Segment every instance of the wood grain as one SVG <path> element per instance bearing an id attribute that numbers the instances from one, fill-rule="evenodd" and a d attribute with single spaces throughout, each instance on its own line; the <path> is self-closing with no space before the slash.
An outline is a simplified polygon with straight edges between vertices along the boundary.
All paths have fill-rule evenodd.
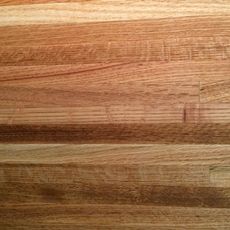
<path id="1" fill-rule="evenodd" d="M 158 229 L 162 230 L 171 229 L 218 229 L 225 230 L 229 229 L 229 209 L 195 208 L 166 207 L 158 206 L 152 207 L 147 205 L 143 206 L 139 205 L 134 207 L 129 205 L 72 205 L 66 206 L 49 204 L 51 205 L 35 205 L 3 206 L 1 209 L 4 218 L 1 223 L 5 229 L 38 229 L 80 229 L 136 229 Z"/>
<path id="2" fill-rule="evenodd" d="M 42 24 L 71 23 L 81 23 L 103 21 L 117 21 L 145 19 L 152 19 L 176 17 L 195 16 L 218 15 L 218 16 L 229 15 L 230 12 L 229 1 L 205 1 L 201 3 L 197 0 L 181 1 L 174 0 L 158 1 L 153 0 L 149 1 L 133 0 L 129 1 L 113 0 L 104 0 L 96 1 L 98 0 L 89 1 L 81 0 L 76 2 L 63 3 L 61 0 L 59 3 L 50 3 L 48 0 L 46 4 L 33 4 L 13 6 L 2 6 L 2 10 L 0 12 L 0 17 L 1 25 L 9 25 Z"/>
<path id="3" fill-rule="evenodd" d="M 209 229 L 211 225 L 218 229 L 227 229 L 229 225 L 230 189 L 229 190 L 230 181 L 226 179 L 226 166 L 230 161 L 230 145 L 224 145 L 104 145 L 37 145 L 0 145 L 0 152 L 0 225 L 7 229 L 27 229 L 31 228 L 42 229 L 51 229 L 62 228 L 66 229 L 81 228 L 91 229 L 95 228 L 124 229 L 135 229 L 137 224 L 142 230 L 147 227 L 165 229 L 169 226 L 173 229 L 182 229 L 185 224 L 190 229 Z M 111 224 L 120 222 L 118 226 Z"/>
<path id="4" fill-rule="evenodd" d="M 19 125 L 27 125 L 25 124 L 34 125 L 55 125 L 55 123 L 62 124 L 104 124 L 150 124 L 161 123 L 172 124 L 189 123 L 197 124 L 204 123 L 202 124 L 213 123 L 230 123 L 230 104 L 185 104 L 187 105 L 179 104 L 174 106 L 163 106 L 159 105 L 154 107 L 148 106 L 138 106 L 134 107 L 126 106 L 114 106 L 102 107 L 98 106 L 92 107 L 76 107 L 48 108 L 32 108 L 10 109 L 0 109 L 0 124 Z M 55 122 L 53 119 L 55 116 Z"/>
<path id="5" fill-rule="evenodd" d="M 187 61 L 229 60 L 229 17 L 211 17 L 185 18 L 175 19 L 176 28 L 170 19 L 146 21 L 116 22 L 109 22 L 97 23 L 54 26 L 52 25 L 36 25 L 24 26 L 16 27 L 2 27 L 1 32 L 1 42 L 4 46 L 0 48 L 0 65 L 37 65 L 80 64 L 132 62 L 141 62 L 152 61 L 156 62 Z M 59 34 L 59 30 L 63 30 L 63 34 Z M 15 40 L 15 32 L 18 33 Z M 118 34 L 113 31 L 120 31 Z M 28 31 L 32 32 L 28 36 Z M 68 43 L 65 43 L 66 39 L 68 39 Z"/>
<path id="6" fill-rule="evenodd" d="M 229 39 L 229 31 L 230 15 L 224 16 L 218 16 L 213 15 L 209 16 L 187 17 L 171 18 L 150 20 L 136 20 L 108 22 L 75 23 L 67 24 L 52 24 L 32 25 L 10 26 L 0 26 L 0 44 L 6 46 L 20 46 L 24 47 L 29 46 L 56 45 L 69 45 L 67 44 L 77 45 L 83 43 L 118 42 L 123 43 L 126 41 L 134 42 L 135 41 L 155 41 L 164 39 L 169 41 L 176 42 L 177 38 L 185 39 L 188 38 L 196 38 L 205 39 L 205 37 L 220 44 Z"/>
<path id="7" fill-rule="evenodd" d="M 1 113 L 0 118 L 1 129 L 0 140 L 4 142 L 22 142 L 71 143 L 130 143 L 134 141 L 148 143 L 229 143 L 229 123 L 230 115 L 229 104 L 230 100 L 229 79 L 230 68 L 229 61 L 229 18 L 212 16 L 207 21 L 207 17 L 179 18 L 172 22 L 169 18 L 149 21 L 109 22 L 84 24 L 56 25 L 36 25 L 13 27 L 1 27 L 1 47 L 0 63 L 2 67 L 0 71 L 0 98 L 1 102 L 0 109 Z M 113 31 L 119 31 L 117 37 Z M 64 43 L 68 38 L 69 44 Z"/>
<path id="8" fill-rule="evenodd" d="M 165 123 L 153 124 L 82 124 L 78 125 L 62 124 L 50 125 L 0 125 L 0 142 L 5 143 L 81 143 L 138 143 L 171 143 L 180 144 L 184 143 L 203 144 L 229 144 L 230 142 L 229 138 L 230 134 L 230 123 L 222 124 L 182 124 L 169 124 Z"/>
<path id="9" fill-rule="evenodd" d="M 230 230 L 230 218 L 230 0 L 131 0 L 125 1 L 115 0 L 2 0 L 0 4 L 0 230 L 7 230 L 96 230 L 139 230 L 143 229 L 176 230 Z"/>

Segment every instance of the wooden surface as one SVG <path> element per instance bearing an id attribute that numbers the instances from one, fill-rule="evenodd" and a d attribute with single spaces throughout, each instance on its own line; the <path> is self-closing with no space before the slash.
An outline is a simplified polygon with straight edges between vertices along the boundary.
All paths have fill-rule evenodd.
<path id="1" fill-rule="evenodd" d="M 133 230 L 157 229 L 162 230 L 206 229 L 226 230 L 230 229 L 230 0 L 143 0 L 114 1 L 110 0 L 41 0 L 37 1 L 27 0 L 2 0 L 0 4 L 0 229 L 7 230 L 47 230 L 71 230 L 75 229 L 86 230 L 128 229 Z"/>
<path id="2" fill-rule="evenodd" d="M 230 229 L 230 205 L 230 145 L 140 145 L 131 144 L 127 145 L 112 144 L 90 145 L 62 145 L 58 144 L 48 145 L 18 145 L 12 144 L 10 145 L 0 145 L 0 224 L 3 229 L 146 229 Z"/>

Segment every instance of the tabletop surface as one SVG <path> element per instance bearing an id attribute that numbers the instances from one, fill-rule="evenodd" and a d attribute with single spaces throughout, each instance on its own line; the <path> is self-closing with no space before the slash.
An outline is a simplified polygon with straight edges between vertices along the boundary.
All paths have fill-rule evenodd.
<path id="1" fill-rule="evenodd" d="M 34 229 L 38 230 L 107 229 L 123 230 L 156 229 L 163 230 L 170 229 L 211 229 L 224 230 L 230 229 L 230 0 L 126 0 L 37 0 L 1 0 L 0 5 L 0 229 L 9 230 Z"/>

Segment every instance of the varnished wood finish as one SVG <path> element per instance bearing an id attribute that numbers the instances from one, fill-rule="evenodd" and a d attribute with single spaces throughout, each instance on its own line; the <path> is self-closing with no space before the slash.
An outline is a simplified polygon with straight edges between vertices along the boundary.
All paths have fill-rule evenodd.
<path id="1" fill-rule="evenodd" d="M 116 144 L 112 145 L 37 145 L 0 145 L 0 200 L 1 204 L 0 211 L 0 224 L 6 229 L 75 229 L 145 229 L 149 228 L 170 229 L 228 229 L 230 225 L 229 221 L 230 215 L 230 181 L 225 178 L 230 177 L 229 165 L 230 161 L 230 145 L 120 145 Z"/>
<path id="2" fill-rule="evenodd" d="M 230 70 L 229 59 L 228 37 L 230 28 L 229 17 L 221 17 L 211 16 L 205 17 L 178 18 L 174 20 L 164 19 L 141 21 L 92 23 L 88 24 L 42 25 L 35 25 L 12 27 L 0 27 L 1 35 L 0 63 L 1 67 L 0 92 L 0 123 L 2 127 L 0 138 L 3 142 L 23 141 L 34 142 L 62 142 L 89 143 L 118 142 L 131 143 L 132 141 L 162 143 L 229 143 L 230 96 L 229 83 L 229 74 Z M 21 135 L 16 136 L 19 131 Z"/>
<path id="3" fill-rule="evenodd" d="M 148 229 L 171 230 L 230 230 L 230 225 L 230 0 L 132 0 L 126 1 L 116 0 L 14 0 L 10 1 L 4 0 L 0 2 L 0 229 L 7 230 L 144 230 Z"/>
<path id="4" fill-rule="evenodd" d="M 186 124 L 170 124 L 166 123 L 160 124 L 98 124 L 62 125 L 58 123 L 54 125 L 0 125 L 0 138 L 2 143 L 82 143 L 173 143 L 178 144 L 182 143 L 207 144 L 229 144 L 230 142 L 229 138 L 230 134 L 230 124 Z"/>
<path id="5" fill-rule="evenodd" d="M 19 0 L 15 3 L 23 3 L 23 5 L 19 4 L 17 5 L 2 6 L 0 13 L 0 17 L 1 25 L 5 25 L 9 26 L 14 25 L 47 24 L 66 23 L 80 23 L 108 21 L 114 21 L 135 20 L 182 17 L 199 16 L 209 16 L 213 15 L 218 16 L 228 16 L 230 13 L 230 9 L 228 0 L 206 0 L 202 2 L 198 0 L 168 0 L 164 1 L 156 0 L 130 0 L 126 1 L 118 0 L 77 0 L 69 2 L 62 1 L 39 1 L 46 4 L 30 4 L 31 1 L 21 1 Z M 4 0 L 2 4 L 4 5 Z"/>

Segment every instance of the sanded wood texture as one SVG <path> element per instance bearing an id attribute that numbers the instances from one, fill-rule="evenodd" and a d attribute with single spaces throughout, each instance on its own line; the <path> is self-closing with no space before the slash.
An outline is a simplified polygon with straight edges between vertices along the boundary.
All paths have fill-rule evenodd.
<path id="1" fill-rule="evenodd" d="M 35 144 L 31 145 L 4 145 L 0 146 L 0 224 L 3 229 L 146 229 L 230 229 L 230 205 L 230 145 L 162 145 L 158 144 L 152 145 L 135 144 L 123 145 L 116 144 L 86 145 L 62 145 L 58 144 L 48 145 Z"/>
<path id="2" fill-rule="evenodd" d="M 0 5 L 0 230 L 7 230 L 108 230 L 156 230 L 193 230 L 230 230 L 230 0 L 129 0 L 125 1 L 117 0 L 1 0 Z"/>

